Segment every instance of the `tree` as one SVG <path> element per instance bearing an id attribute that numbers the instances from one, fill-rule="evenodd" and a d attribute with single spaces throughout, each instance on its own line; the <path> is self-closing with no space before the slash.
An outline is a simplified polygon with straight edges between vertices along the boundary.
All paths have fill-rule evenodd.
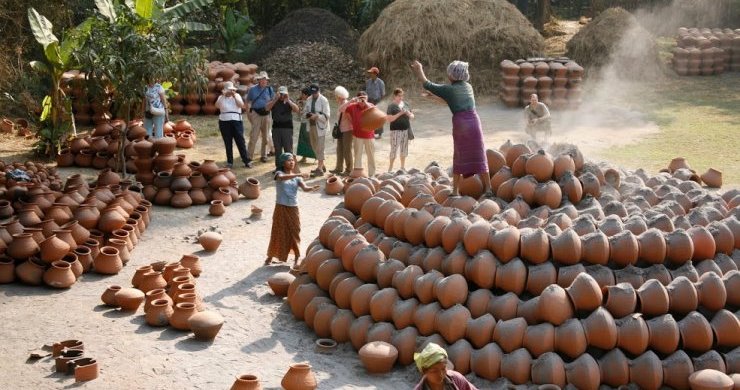
<path id="1" fill-rule="evenodd" d="M 33 8 L 28 8 L 28 17 L 32 32 L 37 42 L 42 45 L 45 57 L 45 61 L 30 61 L 31 68 L 48 77 L 51 83 L 49 94 L 43 100 L 41 117 L 42 127 L 39 132 L 39 141 L 36 146 L 38 152 L 52 156 L 57 154 L 60 150 L 63 140 L 74 127 L 74 123 L 70 98 L 65 93 L 62 87 L 62 77 L 65 71 L 71 68 L 75 59 L 73 54 L 89 34 L 92 23 L 89 19 L 75 28 L 68 31 L 61 42 L 53 33 L 53 26 L 51 22 Z"/>

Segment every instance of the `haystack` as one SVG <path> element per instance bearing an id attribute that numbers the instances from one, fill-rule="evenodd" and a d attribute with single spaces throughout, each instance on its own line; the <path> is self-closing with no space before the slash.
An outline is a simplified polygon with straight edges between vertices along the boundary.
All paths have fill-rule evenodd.
<path id="1" fill-rule="evenodd" d="M 632 14 L 621 8 L 611 8 L 601 13 L 575 35 L 567 44 L 567 56 L 583 66 L 588 74 L 592 75 L 600 71 L 610 71 L 620 78 L 632 80 L 656 77 L 661 74 L 658 51 L 654 37 L 640 25 Z"/>
<path id="2" fill-rule="evenodd" d="M 358 58 L 367 66 L 378 66 L 387 87 L 419 86 L 408 66 L 412 60 L 417 59 L 424 64 L 427 77 L 434 82 L 447 82 L 446 67 L 454 59 L 470 62 L 471 81 L 478 92 L 492 92 L 497 85 L 499 74 L 498 63 L 504 59 L 516 59 L 540 54 L 544 46 L 544 40 L 531 24 L 512 4 L 505 0 L 460 0 L 456 1 L 440 0 L 396 0 L 384 9 L 378 18 L 359 38 Z"/>
<path id="3" fill-rule="evenodd" d="M 349 24 L 328 10 L 317 8 L 301 8 L 289 14 L 269 31 L 262 40 L 252 59 L 258 61 L 266 57 L 277 49 L 298 44 L 312 42 L 321 42 L 333 45 L 352 55 L 356 53 L 358 34 Z"/>
<path id="4" fill-rule="evenodd" d="M 322 94 L 327 94 L 339 84 L 351 91 L 356 91 L 364 81 L 364 70 L 352 55 L 348 54 L 337 46 L 320 42 L 314 43 L 300 43 L 281 48 L 275 50 L 260 63 L 262 69 L 267 71 L 273 86 L 284 85 L 288 87 L 293 95 L 302 88 L 307 86 L 311 83 L 317 83 L 322 89 Z"/>

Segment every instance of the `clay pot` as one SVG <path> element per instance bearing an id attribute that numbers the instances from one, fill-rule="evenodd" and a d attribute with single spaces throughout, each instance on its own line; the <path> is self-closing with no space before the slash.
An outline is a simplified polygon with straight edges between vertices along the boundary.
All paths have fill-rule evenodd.
<path id="1" fill-rule="evenodd" d="M 108 306 L 115 307 L 119 306 L 114 295 L 123 288 L 118 285 L 109 285 L 106 289 L 102 295 L 101 294 L 101 299 L 104 304 Z"/>
<path id="2" fill-rule="evenodd" d="M 71 249 L 70 245 L 53 234 L 49 237 L 40 243 L 40 259 L 50 264 L 59 260 L 67 254 Z"/>
<path id="3" fill-rule="evenodd" d="M 360 359 L 368 372 L 371 373 L 383 373 L 390 372 L 398 357 L 398 350 L 391 344 L 381 341 L 375 341 L 364 345 L 359 351 Z"/>
<path id="4" fill-rule="evenodd" d="M 340 179 L 336 176 L 330 176 L 327 180 L 325 186 L 325 193 L 329 195 L 336 195 L 343 191 L 343 184 Z"/>
<path id="5" fill-rule="evenodd" d="M 599 359 L 599 366 L 601 373 L 601 382 L 610 386 L 615 387 L 626 385 L 630 380 L 629 373 L 629 361 L 621 350 L 617 349 L 613 349 Z"/>
<path id="6" fill-rule="evenodd" d="M 500 320 L 497 322 L 493 332 L 493 340 L 500 346 L 503 351 L 508 353 L 514 351 L 522 346 L 527 326 L 527 322 L 522 318 L 514 318 L 504 321 Z"/>
<path id="7" fill-rule="evenodd" d="M 664 354 L 670 354 L 676 351 L 679 344 L 680 334 L 679 328 L 674 318 L 670 314 L 656 317 L 647 321 L 648 328 L 650 336 L 649 341 L 649 345 L 650 349 L 656 352 Z"/>
<path id="8" fill-rule="evenodd" d="M 297 364 L 292 364 L 287 372 L 284 376 L 281 382 L 281 386 L 286 390 L 311 390 L 316 388 L 317 386 L 316 378 L 311 370 L 312 367 L 306 363 L 295 363 Z"/>
<path id="9" fill-rule="evenodd" d="M 347 189 L 345 190 L 344 199 L 345 207 L 351 211 L 356 214 L 360 214 L 362 206 L 365 202 L 372 197 L 373 193 L 371 189 L 367 186 L 363 185 L 352 185 Z"/>
<path id="10" fill-rule="evenodd" d="M 573 306 L 565 290 L 561 287 L 557 285 L 550 285 L 544 289 L 539 298 L 539 302 L 537 312 L 537 317 L 554 325 L 560 325 L 568 319 L 573 317 L 574 312 Z"/>
<path id="11" fill-rule="evenodd" d="M 651 351 L 648 351 L 637 358 L 631 361 L 629 365 L 630 377 L 631 382 L 637 384 L 642 389 L 658 390 L 663 382 L 663 370 L 661 361 L 655 353 Z"/>
<path id="12" fill-rule="evenodd" d="M 198 238 L 198 240 L 201 245 L 206 251 L 211 252 L 216 251 L 222 242 L 223 238 L 220 233 L 214 232 L 207 232 L 202 234 Z"/>
<path id="13" fill-rule="evenodd" d="M 206 341 L 215 339 L 224 322 L 223 317 L 217 313 L 212 311 L 201 311 L 203 312 L 196 313 L 191 316 L 188 321 L 190 329 L 192 330 L 196 339 L 202 340 L 206 340 Z"/>
<path id="14" fill-rule="evenodd" d="M 249 176 L 239 187 L 239 193 L 243 195 L 247 199 L 257 199 L 260 194 L 260 182 L 255 178 Z"/>
<path id="15" fill-rule="evenodd" d="M 550 249 L 549 236 L 541 229 L 531 229 L 527 228 L 521 230 L 519 255 L 522 259 L 527 261 L 532 264 L 540 264 L 547 260 L 550 256 Z"/>
<path id="16" fill-rule="evenodd" d="M 46 263 L 35 257 L 30 257 L 28 260 L 18 265 L 15 269 L 16 276 L 24 283 L 32 285 L 40 285 L 43 281 L 43 276 L 46 269 Z"/>
<path id="17" fill-rule="evenodd" d="M 471 317 L 468 309 L 461 305 L 458 304 L 446 310 L 440 310 L 436 318 L 435 327 L 439 334 L 449 343 L 453 343 L 461 339 L 465 336 L 465 328 L 468 321 Z M 415 317 L 415 324 L 416 322 L 416 315 Z M 418 314 L 419 309 L 417 309 Z"/>
<path id="18" fill-rule="evenodd" d="M 586 273 L 580 273 L 574 280 L 568 288 L 565 289 L 576 311 L 592 311 L 597 309 L 602 304 L 603 296 L 600 286 L 593 277 Z"/>
<path id="19" fill-rule="evenodd" d="M 565 365 L 564 363 L 558 354 L 549 351 L 533 361 L 531 371 L 531 379 L 534 384 L 554 384 L 561 387 L 565 387 L 566 382 Z"/>
<path id="20" fill-rule="evenodd" d="M 189 320 L 196 312 L 196 304 L 189 302 L 183 302 L 175 304 L 173 313 L 170 318 L 170 326 L 175 329 L 182 330 L 190 330 L 190 325 Z"/>
<path id="21" fill-rule="evenodd" d="M 713 168 L 709 168 L 707 171 L 700 176 L 702 182 L 703 182 L 709 187 L 720 188 L 722 185 L 722 171 L 717 170 Z"/>
<path id="22" fill-rule="evenodd" d="M 117 274 L 123 267 L 123 263 L 119 255 L 119 250 L 110 246 L 105 246 L 100 249 L 99 254 L 93 259 L 94 268 L 97 273 L 104 274 Z"/>
<path id="23" fill-rule="evenodd" d="M 40 247 L 33 238 L 32 234 L 28 233 L 21 233 L 17 234 L 12 234 L 13 240 L 8 246 L 6 250 L 7 255 L 17 260 L 24 260 L 36 254 L 40 251 Z"/>
<path id="24" fill-rule="evenodd" d="M 637 304 L 637 295 L 633 286 L 628 283 L 620 283 L 613 286 L 608 286 L 602 290 L 604 299 L 605 301 L 603 306 L 616 318 L 621 318 L 634 312 Z"/>
<path id="25" fill-rule="evenodd" d="M 51 263 L 51 266 L 44 272 L 43 279 L 46 284 L 52 287 L 59 288 L 68 288 L 76 282 L 76 278 L 69 263 L 62 261 L 55 261 Z"/>
<path id="26" fill-rule="evenodd" d="M 693 256 L 694 250 L 694 244 L 691 237 L 684 229 L 678 229 L 677 230 L 670 232 L 665 235 L 666 247 L 666 260 L 678 265 L 683 264 L 690 260 Z"/>
<path id="27" fill-rule="evenodd" d="M 232 385 L 230 390 L 262 390 L 262 387 L 257 376 L 255 375 L 247 374 L 238 376 Z"/>
<path id="28" fill-rule="evenodd" d="M 716 389 L 729 390 L 734 388 L 734 380 L 719 370 L 705 369 L 703 370 L 698 370 L 689 376 L 689 383 L 692 390 L 714 390 Z"/>
<path id="29" fill-rule="evenodd" d="M 676 389 L 690 389 L 688 378 L 694 371 L 693 363 L 687 354 L 683 351 L 679 350 L 662 361 L 664 385 Z"/>
<path id="30" fill-rule="evenodd" d="M 454 274 L 437 280 L 434 286 L 434 292 L 440 304 L 443 308 L 449 308 L 455 305 L 464 303 L 467 298 L 468 292 L 467 282 L 463 276 L 458 274 Z M 416 276 L 415 280 L 423 274 L 423 273 Z"/>
<path id="31" fill-rule="evenodd" d="M 521 348 L 509 354 L 504 355 L 500 362 L 500 374 L 515 384 L 524 384 L 530 381 L 532 358 L 526 349 Z"/>
<path id="32" fill-rule="evenodd" d="M 518 255 L 520 238 L 520 234 L 519 229 L 512 227 L 506 227 L 506 228 L 496 231 L 495 234 L 489 236 L 488 243 L 488 248 L 501 262 L 506 263 Z"/>
<path id="33" fill-rule="evenodd" d="M 694 250 L 692 260 L 699 260 L 710 259 L 714 257 L 716 252 L 716 244 L 712 235 L 704 226 L 695 226 L 687 230 L 687 233 L 693 242 Z"/>
<path id="34" fill-rule="evenodd" d="M 678 324 L 681 335 L 682 349 L 698 352 L 705 352 L 712 348 L 713 341 L 714 341 L 712 328 L 706 318 L 697 312 L 691 312 L 682 319 Z"/>
<path id="35" fill-rule="evenodd" d="M 649 331 L 646 323 L 640 314 L 633 314 L 616 320 L 617 330 L 618 335 L 617 340 L 617 346 L 626 351 L 634 355 L 642 354 L 647 349 L 649 342 Z"/>
<path id="36" fill-rule="evenodd" d="M 145 321 L 151 326 L 168 326 L 174 311 L 172 307 L 172 302 L 165 299 L 154 299 L 149 305 L 148 310 L 145 306 Z"/>
<path id="37" fill-rule="evenodd" d="M 145 295 L 145 304 L 144 309 L 145 313 L 148 313 L 150 309 L 152 303 L 157 300 L 163 300 L 167 301 L 168 305 L 171 307 L 174 303 L 172 299 L 167 294 L 165 289 L 155 289 L 148 291 Z"/>
<path id="38" fill-rule="evenodd" d="M 570 363 L 565 364 L 566 379 L 568 383 L 579 389 L 588 390 L 595 390 L 599 388 L 601 378 L 599 366 L 596 360 L 590 354 L 584 354 Z"/>
<path id="39" fill-rule="evenodd" d="M 130 311 L 135 312 L 141 304 L 145 299 L 145 294 L 141 291 L 137 289 L 131 288 L 123 288 L 115 293 L 115 301 L 120 307 L 121 311 Z"/>
<path id="40" fill-rule="evenodd" d="M 697 291 L 699 304 L 707 309 L 711 311 L 717 311 L 723 309 L 725 305 L 727 297 L 727 293 L 720 277 L 714 272 L 703 273 L 695 285 Z"/>
<path id="41" fill-rule="evenodd" d="M 651 264 L 662 264 L 666 256 L 666 243 L 663 237 L 663 234 L 659 229 L 651 228 L 638 236 L 637 238 L 639 245 L 639 259 Z"/>
<path id="42" fill-rule="evenodd" d="M 13 259 L 3 255 L 0 259 L 0 284 L 5 284 L 13 282 L 15 278 L 15 262 Z M 0 246 L 2 246 L 1 242 Z"/>

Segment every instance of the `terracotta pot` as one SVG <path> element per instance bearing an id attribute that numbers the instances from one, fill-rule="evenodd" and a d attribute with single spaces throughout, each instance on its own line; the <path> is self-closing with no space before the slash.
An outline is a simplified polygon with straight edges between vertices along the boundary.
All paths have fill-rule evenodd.
<path id="1" fill-rule="evenodd" d="M 18 234 L 13 234 L 13 241 L 8 246 L 6 250 L 7 255 L 17 260 L 24 260 L 36 254 L 40 251 L 40 248 L 30 233 L 22 233 Z"/>
<path id="2" fill-rule="evenodd" d="M 565 365 L 560 356 L 552 352 L 548 352 L 533 361 L 531 371 L 531 379 L 534 384 L 554 384 L 561 387 L 565 387 L 566 382 Z"/>
<path id="3" fill-rule="evenodd" d="M 257 376 L 255 375 L 247 374 L 238 376 L 232 385 L 230 390 L 262 390 L 262 387 Z"/>
<path id="4" fill-rule="evenodd" d="M 291 365 L 289 369 L 282 379 L 281 384 L 282 387 L 287 390 L 309 390 L 317 388 L 317 382 L 309 364 L 305 363 L 297 363 Z"/>
<path id="5" fill-rule="evenodd" d="M 679 344 L 680 334 L 678 325 L 672 316 L 667 314 L 653 318 L 647 321 L 648 328 L 650 336 L 649 343 L 650 349 L 658 353 L 669 354 L 675 352 Z"/>
<path id="6" fill-rule="evenodd" d="M 222 242 L 223 238 L 220 233 L 214 232 L 207 232 L 198 236 L 198 240 L 201 245 L 206 251 L 211 252 L 216 251 Z"/>
<path id="7" fill-rule="evenodd" d="M 15 261 L 11 258 L 3 255 L 0 259 L 0 284 L 5 284 L 13 282 L 15 278 Z"/>
<path id="8" fill-rule="evenodd" d="M 579 389 L 590 390 L 598 390 L 601 379 L 599 366 L 596 360 L 589 354 L 584 354 L 570 363 L 565 364 L 566 379 L 568 383 Z"/>
<path id="9" fill-rule="evenodd" d="M 689 377 L 694 371 L 693 363 L 687 354 L 683 351 L 679 350 L 662 361 L 664 385 L 676 389 L 690 389 Z"/>
<path id="10" fill-rule="evenodd" d="M 171 300 L 161 299 L 156 299 L 150 302 L 148 309 L 145 306 L 145 319 L 148 325 L 157 327 L 169 325 L 172 316 L 174 312 Z"/>
<path id="11" fill-rule="evenodd" d="M 716 244 L 712 235 L 704 226 L 695 226 L 687 230 L 687 232 L 693 243 L 694 248 L 692 260 L 701 260 L 713 258 L 716 252 Z"/>
<path id="12" fill-rule="evenodd" d="M 709 168 L 707 171 L 700 176 L 702 182 L 703 182 L 709 187 L 720 188 L 722 185 L 722 171 L 717 170 L 713 168 Z"/>
<path id="13" fill-rule="evenodd" d="M 671 281 L 666 287 L 669 298 L 669 309 L 671 313 L 678 314 L 686 314 L 696 309 L 698 304 L 698 293 L 692 282 L 684 276 L 679 276 Z"/>
<path id="14" fill-rule="evenodd" d="M 196 304 L 189 302 L 183 302 L 175 304 L 173 313 L 170 318 L 170 326 L 175 329 L 182 330 L 191 330 L 190 327 L 189 320 L 196 312 Z"/>
<path id="15" fill-rule="evenodd" d="M 62 261 L 54 261 L 51 265 L 45 272 L 43 276 L 43 279 L 46 284 L 52 287 L 59 288 L 68 288 L 77 281 L 69 263 Z"/>
<path id="16" fill-rule="evenodd" d="M 682 349 L 698 352 L 705 352 L 712 348 L 713 341 L 714 341 L 712 328 L 706 318 L 697 312 L 691 312 L 678 322 L 678 326 L 680 331 Z"/>
<path id="17" fill-rule="evenodd" d="M 557 285 L 550 285 L 544 289 L 540 297 L 537 312 L 537 317 L 554 325 L 560 325 L 568 319 L 573 317 L 574 311 L 573 306 L 565 290 L 561 287 Z"/>
<path id="18" fill-rule="evenodd" d="M 541 148 L 526 161 L 526 173 L 533 176 L 537 181 L 542 182 L 549 180 L 553 176 L 554 163 L 552 157 L 543 150 Z"/>
<path id="19" fill-rule="evenodd" d="M 629 361 L 621 350 L 617 349 L 613 349 L 599 359 L 599 366 L 601 373 L 601 382 L 613 387 L 618 387 L 628 384 L 630 380 Z"/>
<path id="20" fill-rule="evenodd" d="M 40 259 L 50 264 L 61 259 L 65 255 L 70 252 L 71 247 L 68 243 L 62 240 L 55 235 L 52 235 L 40 243 L 40 249 L 41 247 L 40 255 Z"/>
<path id="21" fill-rule="evenodd" d="M 699 304 L 710 311 L 717 311 L 724 308 L 727 298 L 727 293 L 720 277 L 714 272 L 703 273 L 695 285 L 697 291 Z"/>
<path id="22" fill-rule="evenodd" d="M 530 381 L 530 377 L 532 362 L 532 358 L 526 349 L 521 348 L 509 354 L 504 355 L 500 364 L 500 374 L 515 384 L 524 384 Z"/>
<path id="23" fill-rule="evenodd" d="M 120 307 L 121 311 L 130 311 L 135 312 L 138 308 L 144 301 L 145 297 L 144 293 L 137 289 L 131 288 L 123 288 L 115 293 L 115 301 Z"/>
<path id="24" fill-rule="evenodd" d="M 203 340 L 214 340 L 224 323 L 223 317 L 217 313 L 212 311 L 202 311 L 191 316 L 188 321 L 190 329 L 192 330 L 196 339 Z"/>
<path id="25" fill-rule="evenodd" d="M 391 344 L 381 341 L 375 341 L 364 345 L 359 351 L 360 359 L 368 372 L 371 373 L 383 373 L 390 372 L 398 357 L 398 350 Z"/>
<path id="26" fill-rule="evenodd" d="M 608 286 L 602 290 L 605 302 L 603 306 L 616 318 L 621 318 L 634 312 L 637 304 L 637 295 L 633 286 L 628 283 L 620 283 L 613 286 Z"/>
<path id="27" fill-rule="evenodd" d="M 629 367 L 631 382 L 637 384 L 642 389 L 646 389 L 657 390 L 663 384 L 663 370 L 661 361 L 655 353 L 651 351 L 648 351 L 630 362 Z"/>
<path id="28" fill-rule="evenodd" d="M 123 263 L 119 255 L 119 251 L 115 248 L 108 246 L 100 247 L 100 253 L 95 257 L 93 262 L 95 271 L 102 274 L 117 274 L 123 267 Z"/>
<path id="29" fill-rule="evenodd" d="M 689 382 L 691 389 L 700 390 L 713 390 L 717 389 L 728 390 L 733 389 L 735 384 L 732 378 L 720 371 L 711 369 L 706 369 L 702 370 L 698 370 L 689 376 Z"/>
<path id="30" fill-rule="evenodd" d="M 458 274 L 454 274 L 443 278 L 438 279 L 434 286 L 434 292 L 438 301 L 443 308 L 449 308 L 457 304 L 463 304 L 467 298 L 468 287 L 467 282 L 463 276 Z M 414 278 L 414 280 L 424 274 L 423 273 Z"/>
<path id="31" fill-rule="evenodd" d="M 35 257 L 30 257 L 28 260 L 18 265 L 15 269 L 16 276 L 24 283 L 32 285 L 39 285 L 43 282 L 43 278 L 46 268 L 46 263 Z"/>
<path id="32" fill-rule="evenodd" d="M 497 231 L 493 235 L 489 236 L 488 243 L 488 248 L 501 262 L 506 263 L 518 255 L 520 238 L 520 234 L 519 229 L 512 227 L 507 227 Z"/>
<path id="33" fill-rule="evenodd" d="M 465 336 L 465 328 L 468 321 L 471 317 L 468 309 L 461 305 L 458 304 L 446 310 L 440 310 L 436 317 L 435 327 L 439 334 L 449 343 L 453 343 L 461 339 Z"/>
<path id="34" fill-rule="evenodd" d="M 155 289 L 148 291 L 145 295 L 145 304 L 144 309 L 145 313 L 148 313 L 150 309 L 153 302 L 157 300 L 165 300 L 171 308 L 174 302 L 171 297 L 167 294 L 165 289 Z"/>
<path id="35" fill-rule="evenodd" d="M 579 180 L 572 174 L 566 171 L 560 179 L 558 184 L 561 186 L 563 195 L 568 199 L 571 203 L 576 204 L 580 202 L 583 195 L 583 189 L 581 184 Z"/>
<path id="36" fill-rule="evenodd" d="M 666 260 L 674 264 L 683 264 L 690 260 L 693 256 L 694 250 L 694 243 L 688 233 L 682 229 L 677 229 L 677 230 L 670 232 L 665 235 L 666 247 Z"/>
<path id="37" fill-rule="evenodd" d="M 603 296 L 600 286 L 593 277 L 586 273 L 580 273 L 574 280 L 568 288 L 565 289 L 576 311 L 592 311 L 597 309 L 602 304 Z"/>

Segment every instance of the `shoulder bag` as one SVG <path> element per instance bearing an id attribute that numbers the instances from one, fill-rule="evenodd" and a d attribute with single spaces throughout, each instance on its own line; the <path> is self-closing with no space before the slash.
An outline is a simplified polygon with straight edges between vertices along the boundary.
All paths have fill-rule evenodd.
<path id="1" fill-rule="evenodd" d="M 333 139 L 339 139 L 342 137 L 342 133 L 340 127 L 340 125 L 342 118 L 343 113 L 340 113 L 339 119 L 335 124 L 332 130 L 332 135 Z"/>

